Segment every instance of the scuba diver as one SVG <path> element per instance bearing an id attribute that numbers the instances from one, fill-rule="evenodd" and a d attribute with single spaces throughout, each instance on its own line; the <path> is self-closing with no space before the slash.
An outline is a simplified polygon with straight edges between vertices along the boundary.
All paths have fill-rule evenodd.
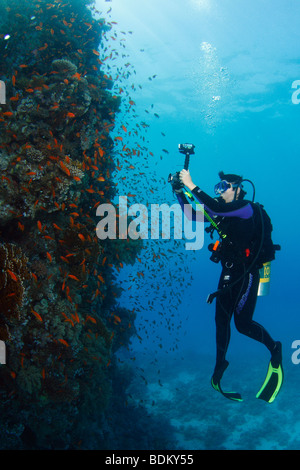
<path id="1" fill-rule="evenodd" d="M 193 182 L 186 164 L 185 169 L 168 178 L 171 184 L 183 211 L 190 220 L 196 220 L 197 212 L 188 201 L 187 197 L 203 205 L 204 218 L 212 224 L 204 230 L 212 234 L 216 229 L 221 240 L 208 246 L 212 253 L 211 260 L 215 262 L 221 261 L 222 269 L 217 291 L 209 296 L 207 302 L 211 303 L 216 298 L 215 320 L 216 326 L 216 362 L 211 381 L 212 387 L 227 398 L 237 401 L 242 401 L 241 395 L 236 392 L 224 392 L 221 387 L 221 379 L 229 364 L 226 358 L 231 333 L 230 324 L 233 315 L 236 328 L 241 333 L 265 345 L 270 352 L 271 356 L 267 374 L 264 382 L 256 397 L 270 403 L 274 400 L 282 385 L 283 379 L 282 356 L 282 343 L 274 340 L 263 326 L 253 320 L 253 316 L 256 304 L 260 279 L 260 270 L 265 262 L 275 259 L 275 250 L 279 250 L 281 246 L 273 245 L 271 238 L 272 225 L 269 217 L 260 204 L 249 201 L 244 199 L 246 193 L 243 188 L 243 181 L 249 181 L 255 190 L 253 183 L 249 180 L 244 180 L 240 175 L 219 173 L 221 181 L 215 185 L 216 198 L 212 198 Z"/>

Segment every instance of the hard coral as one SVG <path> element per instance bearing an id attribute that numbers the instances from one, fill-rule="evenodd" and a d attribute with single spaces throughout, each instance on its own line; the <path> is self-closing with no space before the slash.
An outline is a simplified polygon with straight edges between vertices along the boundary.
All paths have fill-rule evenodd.
<path id="1" fill-rule="evenodd" d="M 77 73 L 77 66 L 73 64 L 70 60 L 66 59 L 57 59 L 52 61 L 52 67 L 55 72 L 57 72 L 57 76 L 62 76 L 65 78 L 70 77 Z"/>

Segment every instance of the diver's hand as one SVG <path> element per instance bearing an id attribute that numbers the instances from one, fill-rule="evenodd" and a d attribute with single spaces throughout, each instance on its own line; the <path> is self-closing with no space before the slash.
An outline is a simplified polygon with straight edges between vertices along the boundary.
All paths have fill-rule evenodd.
<path id="1" fill-rule="evenodd" d="M 192 191 L 196 186 L 193 182 L 191 178 L 189 170 L 182 169 L 179 175 L 179 178 L 184 185 L 189 189 Z"/>

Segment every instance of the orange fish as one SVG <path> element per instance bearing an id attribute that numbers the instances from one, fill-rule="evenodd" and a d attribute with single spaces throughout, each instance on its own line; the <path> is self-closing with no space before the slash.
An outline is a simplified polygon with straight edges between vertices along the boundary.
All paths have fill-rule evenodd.
<path id="1" fill-rule="evenodd" d="M 77 312 L 75 312 L 75 316 L 74 314 L 75 320 L 78 322 L 76 323 L 80 323 L 80 320 Z"/>
<path id="2" fill-rule="evenodd" d="M 48 46 L 47 42 L 46 44 L 45 42 L 43 47 L 42 45 L 38 50 L 40 51 L 45 50 Z"/>
<path id="3" fill-rule="evenodd" d="M 76 276 L 69 274 L 68 277 L 75 280 L 79 281 L 79 280 Z"/>
<path id="4" fill-rule="evenodd" d="M 71 118 L 75 118 L 76 117 L 74 113 L 68 112 L 67 115 L 67 117 Z"/>
<path id="5" fill-rule="evenodd" d="M 35 311 L 31 308 L 32 313 L 34 314 L 37 319 L 41 322 L 43 322 L 42 318 L 39 313 Z"/>
<path id="6" fill-rule="evenodd" d="M 70 176 L 70 170 L 66 167 L 62 161 L 59 161 L 60 166 L 63 171 L 69 176 Z"/>
<path id="7" fill-rule="evenodd" d="M 78 237 L 82 240 L 80 241 L 85 241 L 85 239 L 84 234 L 83 236 L 80 232 L 78 235 Z"/>
<path id="8" fill-rule="evenodd" d="M 71 77 L 74 78 L 78 78 L 76 79 L 81 80 L 81 76 L 78 72 L 76 73 Z"/>
<path id="9" fill-rule="evenodd" d="M 59 341 L 66 346 L 69 347 L 69 344 L 67 343 L 68 342 L 63 339 L 58 339 L 58 341 Z"/>
<path id="10" fill-rule="evenodd" d="M 88 320 L 95 324 L 97 323 L 95 318 L 90 316 L 87 316 L 86 319 L 87 322 Z"/>
<path id="11" fill-rule="evenodd" d="M 2 180 L 4 180 L 4 179 L 10 183 L 11 183 L 10 179 L 5 176 L 2 175 Z"/>
<path id="12" fill-rule="evenodd" d="M 113 315 L 114 319 L 114 323 L 117 324 L 121 322 L 121 318 L 119 316 L 115 315 Z"/>
<path id="13" fill-rule="evenodd" d="M 19 94 L 18 94 L 15 96 L 10 98 L 11 101 L 18 101 L 19 99 Z"/>
<path id="14" fill-rule="evenodd" d="M 7 269 L 7 271 L 12 279 L 15 281 L 18 281 L 18 278 L 17 277 L 11 270 Z"/>
<path id="15" fill-rule="evenodd" d="M 49 252 L 46 252 L 47 256 L 47 258 L 48 258 L 50 262 L 52 262 L 52 258 Z"/>
<path id="16" fill-rule="evenodd" d="M 61 312 L 64 317 L 66 322 L 70 322 L 73 327 L 74 327 L 74 325 L 73 321 L 69 318 L 67 316 L 64 312 Z"/>

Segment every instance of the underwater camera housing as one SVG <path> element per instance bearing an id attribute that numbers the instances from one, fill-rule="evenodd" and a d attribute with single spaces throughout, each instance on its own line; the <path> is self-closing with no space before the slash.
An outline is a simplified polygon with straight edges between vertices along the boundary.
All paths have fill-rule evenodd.
<path id="1" fill-rule="evenodd" d="M 184 143 L 186 144 L 178 144 L 178 146 L 179 152 L 185 154 L 190 153 L 188 154 L 192 154 L 196 153 L 194 151 L 195 146 L 192 144 Z"/>
<path id="2" fill-rule="evenodd" d="M 178 147 L 179 152 L 185 155 L 185 159 L 184 168 L 186 170 L 188 170 L 189 165 L 189 161 L 190 155 L 194 154 L 195 152 L 194 151 L 195 147 L 193 144 L 185 143 L 183 144 L 179 144 Z M 176 172 L 176 173 L 172 175 L 171 172 L 168 177 L 168 182 L 172 184 L 173 191 L 178 191 L 182 189 L 184 185 L 182 183 L 179 177 L 180 172 Z"/>

